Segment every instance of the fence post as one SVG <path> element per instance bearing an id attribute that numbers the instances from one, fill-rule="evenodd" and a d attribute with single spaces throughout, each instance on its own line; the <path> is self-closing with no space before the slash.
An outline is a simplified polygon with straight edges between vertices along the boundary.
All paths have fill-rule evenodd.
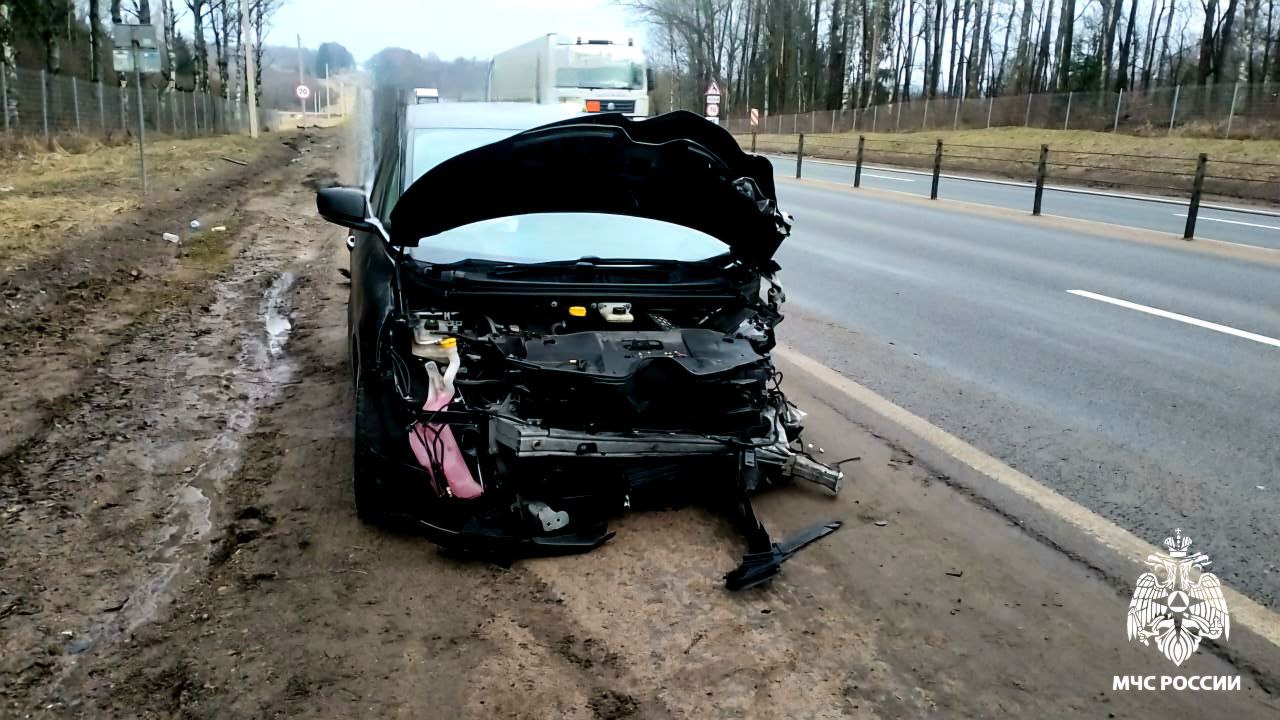
<path id="1" fill-rule="evenodd" d="M 895 125 L 894 132 L 896 133 L 900 132 L 901 111 L 903 102 L 900 100 L 897 104 L 895 115 Z"/>
<path id="2" fill-rule="evenodd" d="M 831 111 L 831 128 L 830 132 L 834 135 L 836 130 L 836 111 Z"/>
<path id="3" fill-rule="evenodd" d="M 1184 230 L 1184 241 L 1193 239 L 1207 165 L 1207 154 L 1201 153 L 1198 157 L 1197 166 L 1191 195 L 1188 207 L 1186 223 Z"/>
<path id="4" fill-rule="evenodd" d="M 173 135 L 176 137 L 179 136 L 178 117 L 177 105 L 175 97 L 175 90 L 169 87 L 168 93 Z"/>
<path id="5" fill-rule="evenodd" d="M 856 159 L 854 183 L 855 188 L 860 187 L 860 181 L 863 163 L 865 140 L 865 136 L 860 135 L 859 138 Z"/>
<path id="6" fill-rule="evenodd" d="M 138 105 L 137 109 L 138 127 L 138 138 L 140 171 L 142 183 L 142 195 L 147 195 L 149 190 L 145 159 L 145 110 L 143 90 L 135 50 L 134 57 L 134 72 Z"/>
<path id="7" fill-rule="evenodd" d="M 1034 94 L 1028 92 L 1028 97 L 1024 120 L 1024 127 L 1029 127 L 1029 120 L 1031 109 L 1032 102 Z"/>
<path id="8" fill-rule="evenodd" d="M 1033 216 L 1039 216 L 1041 213 L 1044 184 L 1046 178 L 1047 160 L 1049 149 L 1047 144 L 1042 144 L 1040 150 L 1039 160 L 1037 168 L 1036 181 L 1033 206 Z"/>
<path id="9" fill-rule="evenodd" d="M 798 113 L 793 113 L 793 134 L 798 134 Z"/>
<path id="10" fill-rule="evenodd" d="M 197 93 L 194 87 L 191 94 L 192 106 L 193 131 L 192 136 L 194 137 L 199 135 L 200 129 L 199 117 L 197 99 Z"/>
<path id="11" fill-rule="evenodd" d="M 1069 91 L 1067 107 L 1066 108 L 1066 115 L 1064 121 L 1063 129 L 1066 130 L 1069 128 L 1069 120 L 1073 96 L 1073 92 Z"/>
<path id="12" fill-rule="evenodd" d="M 816 111 L 810 111 L 811 121 L 811 134 L 816 133 Z"/>
<path id="13" fill-rule="evenodd" d="M 77 134 L 82 132 L 81 126 L 80 107 L 78 97 L 78 79 L 72 75 L 73 105 L 75 117 L 76 128 Z"/>
<path id="14" fill-rule="evenodd" d="M 42 106 L 43 133 L 46 144 L 49 140 L 48 111 L 47 84 L 47 73 L 43 68 L 40 74 Z"/>
<path id="15" fill-rule="evenodd" d="M 873 112 L 873 120 L 871 132 L 874 133 L 876 132 L 876 128 L 878 115 L 878 106 L 872 106 Z"/>
<path id="16" fill-rule="evenodd" d="M 1174 127 L 1181 87 L 1180 84 L 1175 87 L 1175 94 L 1172 106 L 1169 124 L 1169 134 L 1171 134 Z"/>
<path id="17" fill-rule="evenodd" d="M 958 130 L 958 119 L 961 107 L 963 102 L 963 98 L 956 100 L 956 106 L 954 114 L 953 123 L 953 131 Z"/>
<path id="18" fill-rule="evenodd" d="M 935 154 L 930 198 L 936 201 L 938 194 L 939 182 L 943 149 L 943 142 L 941 138 L 937 138 Z"/>
<path id="19" fill-rule="evenodd" d="M 1121 88 L 1118 95 L 1113 124 L 1113 133 L 1118 132 L 1118 122 L 1124 95 L 1124 88 Z"/>
<path id="20" fill-rule="evenodd" d="M 122 133 L 127 131 L 128 126 L 126 112 L 126 100 L 127 96 L 124 83 L 117 86 L 118 92 L 118 102 L 120 113 L 120 127 Z"/>
<path id="21" fill-rule="evenodd" d="M 989 98 L 989 105 L 986 125 L 987 129 L 990 129 L 994 102 L 994 95 Z"/>
<path id="22" fill-rule="evenodd" d="M 1228 121 L 1226 129 L 1225 138 L 1229 139 L 1232 127 L 1236 105 L 1238 92 L 1240 83 L 1236 80 L 1233 90 L 1232 100 L 1231 101 Z"/>
<path id="23" fill-rule="evenodd" d="M 751 134 L 751 151 L 753 154 L 756 153 L 757 139 L 757 132 L 753 131 Z"/>
<path id="24" fill-rule="evenodd" d="M 7 78 L 7 69 L 4 63 L 0 63 L 0 101 L 4 102 L 0 110 L 4 116 L 4 127 L 6 134 L 11 131 L 10 123 Z"/>
<path id="25" fill-rule="evenodd" d="M 798 133 L 798 142 L 796 162 L 796 171 L 795 175 L 796 179 L 800 179 L 802 175 L 801 174 L 804 148 L 804 133 Z"/>
<path id="26" fill-rule="evenodd" d="M 105 104 L 103 86 L 100 80 L 95 86 L 95 94 L 97 95 L 99 114 L 99 130 L 105 135 L 107 131 L 105 123 Z"/>

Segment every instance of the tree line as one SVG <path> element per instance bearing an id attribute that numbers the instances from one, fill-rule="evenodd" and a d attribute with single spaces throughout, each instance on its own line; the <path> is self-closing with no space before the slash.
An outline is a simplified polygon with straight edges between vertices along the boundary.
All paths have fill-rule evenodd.
<path id="1" fill-rule="evenodd" d="M 664 70 L 666 83 L 655 99 L 660 107 L 699 107 L 703 91 L 713 79 L 721 84 L 727 111 L 741 115 L 748 106 L 774 113 L 806 112 L 939 97 L 968 97 L 1047 92 L 1144 90 L 1177 84 L 1280 81 L 1280 0 L 616 0 L 650 25 L 649 42 L 654 65 Z"/>
<path id="2" fill-rule="evenodd" d="M 250 49 L 255 54 L 259 95 L 261 91 L 262 39 L 269 27 L 270 20 L 284 0 L 0 0 L 0 62 L 11 76 L 17 67 L 44 69 L 49 75 L 72 74 L 95 81 L 113 82 L 126 80 L 113 67 L 111 25 L 126 23 L 156 25 L 164 47 L 160 77 L 152 81 L 166 87 L 212 93 L 229 100 L 246 85 L 245 43 L 241 31 L 241 13 L 248 12 L 253 35 L 257 40 Z"/>

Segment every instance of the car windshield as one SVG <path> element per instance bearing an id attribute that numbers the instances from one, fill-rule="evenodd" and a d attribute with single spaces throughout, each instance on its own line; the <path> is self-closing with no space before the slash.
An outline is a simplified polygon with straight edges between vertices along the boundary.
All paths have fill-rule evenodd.
<path id="1" fill-rule="evenodd" d="M 506 138 L 520 131 L 511 129 L 474 128 L 420 128 L 413 131 L 410 168 L 411 173 L 407 180 L 406 186 L 426 172 L 447 159 L 462 153 Z"/>
<path id="2" fill-rule="evenodd" d="M 727 248 L 719 240 L 695 230 L 666 222 L 639 217 L 598 213 L 539 213 L 498 218 L 469 224 L 424 239 L 418 247 L 408 250 L 415 260 L 432 263 L 451 263 L 466 260 L 487 260 L 518 263 L 533 263 L 571 260 L 591 256 L 606 259 L 640 259 L 690 261 L 703 260 L 723 254 Z"/>

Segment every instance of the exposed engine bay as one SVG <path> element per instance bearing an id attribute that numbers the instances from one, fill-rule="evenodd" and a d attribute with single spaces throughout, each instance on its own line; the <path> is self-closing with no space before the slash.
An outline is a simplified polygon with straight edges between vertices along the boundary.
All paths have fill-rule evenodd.
<path id="1" fill-rule="evenodd" d="M 432 497 L 422 498 L 437 510 L 424 518 L 442 544 L 487 544 L 492 551 L 557 552 L 592 549 L 609 538 L 603 522 L 623 510 L 741 495 L 801 478 L 837 492 L 843 474 L 811 458 L 799 443 L 803 413 L 786 401 L 770 357 L 784 291 L 771 277 L 745 272 L 735 293 L 723 278 L 703 293 L 659 297 L 612 295 L 513 298 L 506 293 L 470 292 L 464 301 L 452 294 L 453 311 L 432 306 L 429 287 L 437 282 L 456 287 L 500 275 L 503 268 L 468 262 L 465 267 L 422 267 L 418 282 L 406 281 L 406 291 L 423 293 L 407 303 L 408 312 L 387 324 L 384 351 L 406 433 L 399 464 L 420 471 Z M 592 266 L 589 272 L 609 274 L 609 268 Z"/>

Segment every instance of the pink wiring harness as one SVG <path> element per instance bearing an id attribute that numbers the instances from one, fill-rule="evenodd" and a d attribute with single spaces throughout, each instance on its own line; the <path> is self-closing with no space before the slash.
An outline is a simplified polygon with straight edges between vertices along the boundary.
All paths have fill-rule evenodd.
<path id="1" fill-rule="evenodd" d="M 431 475 L 437 491 L 441 490 L 441 474 L 448 494 L 459 499 L 475 499 L 483 493 L 483 487 L 473 476 L 457 443 L 450 426 L 442 423 L 423 423 L 419 421 L 412 426 L 409 439 L 411 448 L 417 460 Z M 428 413 L 434 413 L 447 407 L 455 396 L 454 380 L 461 364 L 456 339 L 447 337 L 440 344 L 449 352 L 449 364 L 442 376 L 436 362 L 428 362 L 426 368 L 430 383 L 427 400 L 422 409 Z"/>

